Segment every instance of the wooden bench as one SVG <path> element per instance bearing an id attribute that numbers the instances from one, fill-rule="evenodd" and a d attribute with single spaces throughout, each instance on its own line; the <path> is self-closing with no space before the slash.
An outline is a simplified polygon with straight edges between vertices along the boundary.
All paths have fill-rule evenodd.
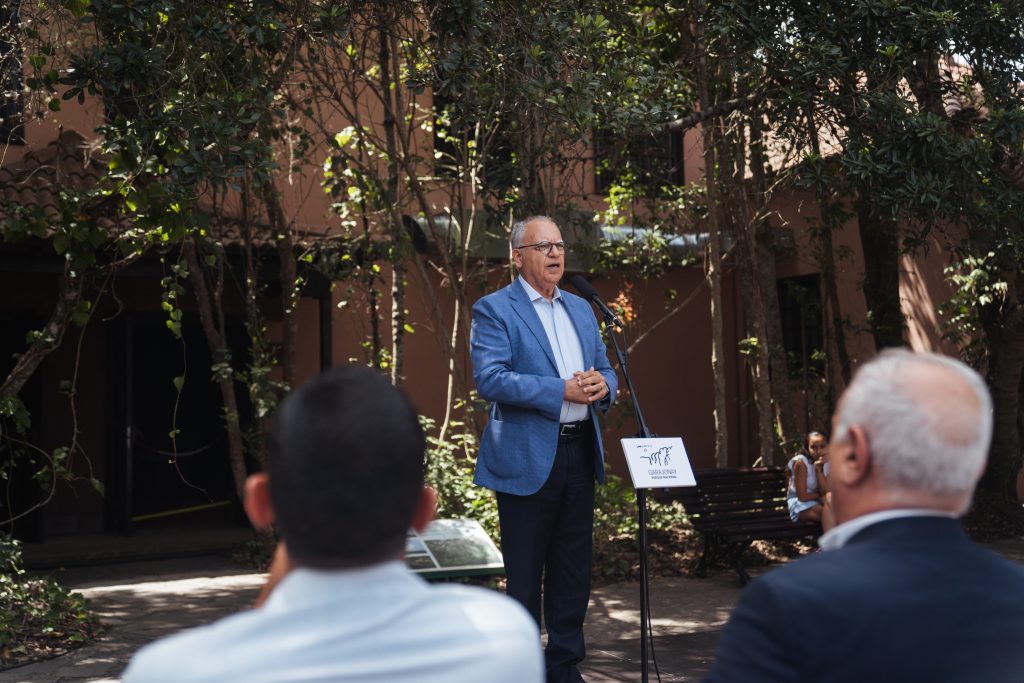
<path id="1" fill-rule="evenodd" d="M 806 537 L 817 537 L 822 532 L 818 522 L 791 522 L 786 503 L 786 472 L 783 466 L 753 468 L 698 470 L 694 472 L 697 486 L 666 489 L 651 493 L 660 501 L 679 500 L 683 505 L 690 521 L 703 538 L 703 552 L 696 570 L 697 576 L 705 576 L 709 564 L 716 555 L 726 557 L 744 585 L 751 579 L 742 563 L 742 553 L 753 540 L 796 539 Z"/>

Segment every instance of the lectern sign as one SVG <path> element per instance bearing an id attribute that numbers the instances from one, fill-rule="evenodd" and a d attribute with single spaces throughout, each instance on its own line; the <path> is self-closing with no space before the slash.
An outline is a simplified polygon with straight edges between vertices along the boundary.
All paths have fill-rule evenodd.
<path id="1" fill-rule="evenodd" d="M 697 485 L 681 438 L 623 438 L 621 442 L 634 487 L 638 489 L 645 488 L 665 488 Z"/>

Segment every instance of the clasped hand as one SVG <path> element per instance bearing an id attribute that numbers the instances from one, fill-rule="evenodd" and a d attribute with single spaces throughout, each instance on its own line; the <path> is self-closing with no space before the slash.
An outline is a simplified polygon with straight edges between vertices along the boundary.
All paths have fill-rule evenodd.
<path id="1" fill-rule="evenodd" d="M 603 376 L 592 367 L 584 372 L 576 371 L 572 378 L 565 380 L 564 400 L 574 403 L 587 404 L 600 400 L 608 395 L 608 387 Z"/>

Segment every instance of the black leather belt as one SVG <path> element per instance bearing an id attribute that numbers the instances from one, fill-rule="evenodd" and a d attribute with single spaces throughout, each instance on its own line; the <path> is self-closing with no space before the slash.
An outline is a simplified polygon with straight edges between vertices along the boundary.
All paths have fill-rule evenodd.
<path id="1" fill-rule="evenodd" d="M 571 423 L 561 423 L 559 430 L 559 438 L 564 439 L 569 439 L 584 435 L 591 429 L 591 420 L 585 420 Z"/>

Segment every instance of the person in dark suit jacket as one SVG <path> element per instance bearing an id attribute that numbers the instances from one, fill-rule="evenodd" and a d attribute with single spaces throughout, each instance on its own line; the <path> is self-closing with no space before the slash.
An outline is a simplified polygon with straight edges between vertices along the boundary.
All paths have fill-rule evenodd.
<path id="1" fill-rule="evenodd" d="M 565 243 L 555 222 L 543 215 L 515 223 L 511 235 L 512 258 L 520 276 L 515 282 L 479 300 L 473 308 L 471 347 L 475 383 L 480 396 L 492 403 L 478 455 L 474 482 L 497 492 L 501 537 L 509 595 L 520 601 L 541 625 L 543 576 L 543 615 L 548 638 L 545 654 L 548 681 L 572 683 L 582 680 L 576 665 L 585 657 L 583 623 L 589 601 L 595 478 L 604 481 L 603 450 L 597 411 L 607 411 L 616 392 L 617 382 L 589 302 L 556 287 L 564 272 Z"/>
<path id="2" fill-rule="evenodd" d="M 991 400 L 983 380 L 958 360 L 932 354 L 889 349 L 861 368 L 840 401 L 833 419 L 829 481 L 838 525 L 819 540 L 823 550 L 755 579 L 745 590 L 722 635 L 716 658 L 706 682 L 828 681 L 832 683 L 878 681 L 1018 683 L 1024 679 L 1024 568 L 970 542 L 957 519 L 966 510 L 984 466 L 992 429 Z"/>

